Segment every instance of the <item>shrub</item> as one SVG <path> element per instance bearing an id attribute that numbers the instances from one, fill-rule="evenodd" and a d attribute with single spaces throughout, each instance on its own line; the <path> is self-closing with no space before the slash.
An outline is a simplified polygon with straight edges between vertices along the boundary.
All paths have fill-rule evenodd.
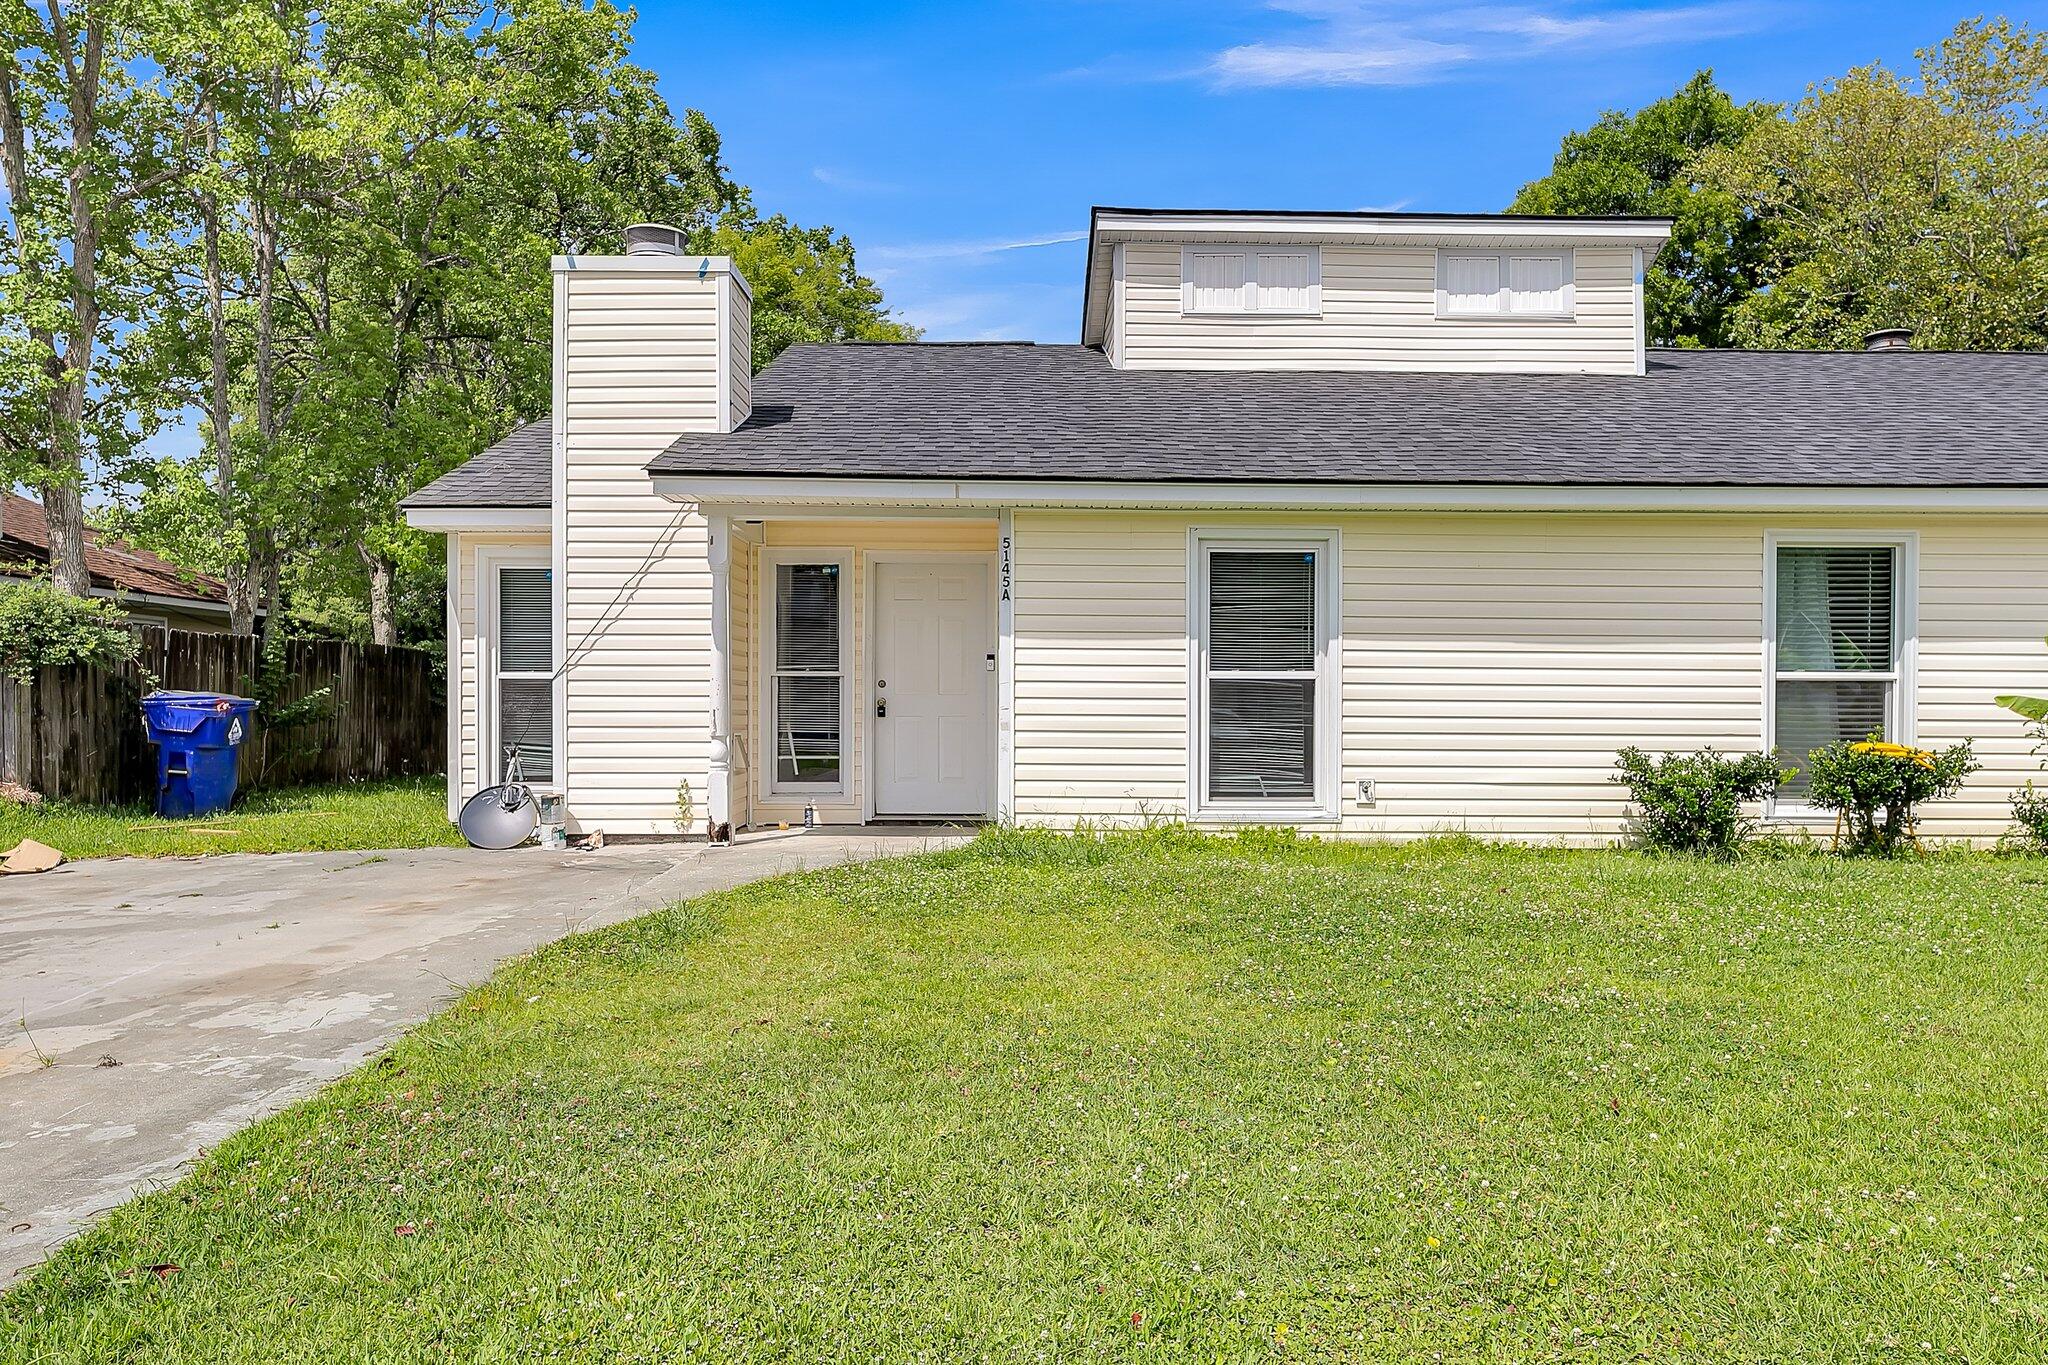
<path id="1" fill-rule="evenodd" d="M 1756 823 L 1743 815 L 1742 803 L 1767 798 L 1791 773 L 1780 769 L 1772 754 L 1750 754 L 1725 758 L 1710 747 L 1691 754 L 1667 754 L 1655 761 L 1634 745 L 1618 752 L 1616 781 L 1628 786 L 1633 808 L 1626 828 L 1639 847 L 1725 859 L 1733 856 Z"/>
<path id="2" fill-rule="evenodd" d="M 2038 854 L 2048 853 L 2048 792 L 2039 791 L 2031 780 L 2011 795 L 2011 812 L 2016 825 L 2017 846 L 2027 852 Z"/>
<path id="3" fill-rule="evenodd" d="M 1968 740 L 1936 753 L 1885 742 L 1880 732 L 1861 742 L 1838 741 L 1809 755 L 1809 799 L 1817 808 L 1838 811 L 1846 827 L 1845 852 L 1893 856 L 1911 841 L 1916 806 L 1921 802 L 1945 798 L 1958 791 L 1967 775 L 1979 767 Z"/>
<path id="4" fill-rule="evenodd" d="M 76 597 L 60 591 L 45 580 L 0 580 L 0 672 L 17 682 L 28 683 L 40 667 L 84 663 L 110 668 L 136 657 L 137 643 L 118 607 L 105 599 Z"/>

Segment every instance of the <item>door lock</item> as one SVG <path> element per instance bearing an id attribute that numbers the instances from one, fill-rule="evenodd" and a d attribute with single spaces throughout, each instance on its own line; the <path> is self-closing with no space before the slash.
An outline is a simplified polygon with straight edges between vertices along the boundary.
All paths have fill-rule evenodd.
<path id="1" fill-rule="evenodd" d="M 878 719 L 886 718 L 887 714 L 887 703 L 886 698 L 877 698 L 875 714 Z"/>

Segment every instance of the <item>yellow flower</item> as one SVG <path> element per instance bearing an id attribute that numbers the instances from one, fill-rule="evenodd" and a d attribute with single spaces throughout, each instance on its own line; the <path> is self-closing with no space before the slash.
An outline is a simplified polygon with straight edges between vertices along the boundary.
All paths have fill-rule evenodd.
<path id="1" fill-rule="evenodd" d="M 1934 766 L 1934 755 L 1930 752 L 1891 742 L 1875 741 L 1864 741 L 1850 745 L 1851 751 L 1878 755 L 1893 758 L 1903 758 L 1931 771 Z"/>

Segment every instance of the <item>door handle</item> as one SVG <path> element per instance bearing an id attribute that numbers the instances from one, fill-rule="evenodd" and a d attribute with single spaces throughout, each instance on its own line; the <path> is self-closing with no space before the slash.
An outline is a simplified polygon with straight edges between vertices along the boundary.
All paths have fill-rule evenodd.
<path id="1" fill-rule="evenodd" d="M 875 714 L 878 719 L 887 718 L 887 703 L 886 698 L 878 698 L 876 704 Z"/>

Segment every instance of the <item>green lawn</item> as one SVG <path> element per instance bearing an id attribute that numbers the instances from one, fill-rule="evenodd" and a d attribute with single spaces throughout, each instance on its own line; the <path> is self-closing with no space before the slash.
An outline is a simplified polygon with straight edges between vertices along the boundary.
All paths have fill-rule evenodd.
<path id="1" fill-rule="evenodd" d="M 182 856 L 240 852 L 277 852 L 454 846 L 463 842 L 446 815 L 446 786 L 440 777 L 345 785 L 256 791 L 245 794 L 229 813 L 197 819 L 160 820 L 145 806 L 107 808 L 51 803 L 33 807 L 0 801 L 0 852 L 27 838 L 37 839 L 74 859 L 111 856 Z"/>
<path id="2" fill-rule="evenodd" d="M 2034 1360 L 2048 1355 L 2048 862 L 1969 855 L 1885 864 L 1802 856 L 1723 867 L 1621 854 L 1501 849 L 1454 841 L 1397 849 L 1130 835 L 1105 842 L 995 833 L 957 852 L 778 879 L 573 939 L 512 966 L 349 1081 L 220 1145 L 191 1180 L 123 1208 L 0 1303 L 0 1356 L 26 1360 L 679 1359 Z"/>

